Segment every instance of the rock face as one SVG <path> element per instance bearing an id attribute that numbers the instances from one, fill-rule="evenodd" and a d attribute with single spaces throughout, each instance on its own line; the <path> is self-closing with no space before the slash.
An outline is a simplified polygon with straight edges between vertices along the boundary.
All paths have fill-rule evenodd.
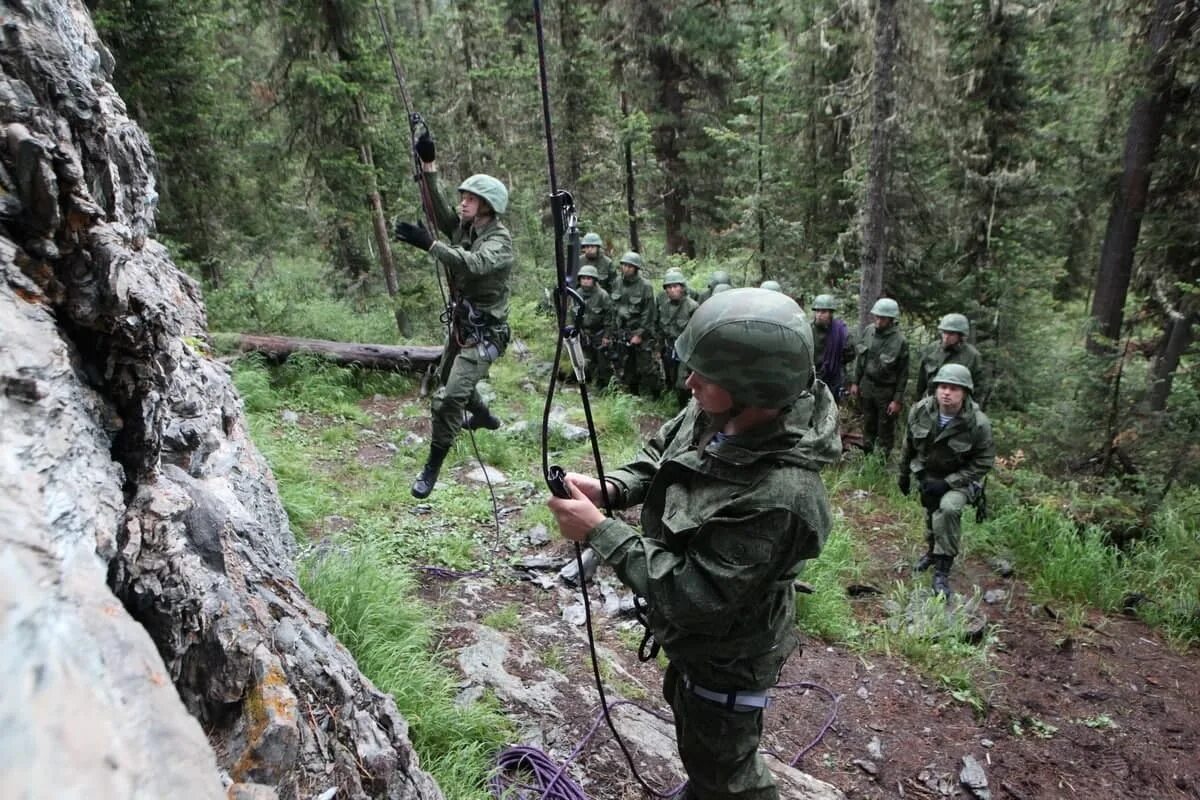
<path id="1" fill-rule="evenodd" d="M 205 355 L 206 323 L 198 286 L 173 266 L 165 249 L 152 238 L 156 197 L 150 147 L 110 84 L 112 58 L 98 40 L 84 5 L 68 0 L 6 2 L 0 18 L 0 514 L 0 717 L 0 782 L 8 795 L 28 798 L 317 797 L 441 798 L 441 792 L 417 763 L 396 705 L 366 680 L 298 587 L 292 561 L 294 545 L 269 469 L 247 436 L 243 414 L 226 369 Z"/>

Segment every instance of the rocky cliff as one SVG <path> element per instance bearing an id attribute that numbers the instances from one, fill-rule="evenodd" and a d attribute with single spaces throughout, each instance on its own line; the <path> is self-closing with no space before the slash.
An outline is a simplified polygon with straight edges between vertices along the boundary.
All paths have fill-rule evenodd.
<path id="1" fill-rule="evenodd" d="M 420 769 L 396 705 L 366 680 L 296 584 L 291 534 L 269 470 L 248 437 L 241 406 L 225 368 L 205 355 L 206 321 L 199 289 L 152 236 L 156 200 L 152 150 L 110 83 L 112 63 L 81 1 L 11 0 L 0 6 L 0 515 L 0 774 L 6 796 L 26 798 L 441 798 L 437 785 Z"/>

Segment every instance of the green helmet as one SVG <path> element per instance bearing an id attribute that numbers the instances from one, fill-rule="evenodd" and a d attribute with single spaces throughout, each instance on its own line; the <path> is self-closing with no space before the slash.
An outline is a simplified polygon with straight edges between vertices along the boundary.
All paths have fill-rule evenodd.
<path id="1" fill-rule="evenodd" d="M 641 255 L 634 251 L 627 251 L 621 258 L 619 264 L 630 264 L 640 270 L 643 266 Z"/>
<path id="2" fill-rule="evenodd" d="M 603 246 L 603 241 L 597 233 L 593 232 L 589 232 L 582 238 L 581 243 L 582 246 Z"/>
<path id="3" fill-rule="evenodd" d="M 665 288 L 670 285 L 683 285 L 686 289 L 687 281 L 681 270 L 675 268 L 671 268 L 667 270 L 662 279 L 662 286 Z"/>
<path id="4" fill-rule="evenodd" d="M 734 288 L 728 283 L 723 283 L 716 284 L 712 289 L 712 294 L 714 295 L 732 290 Z"/>
<path id="5" fill-rule="evenodd" d="M 820 294 L 812 301 L 812 308 L 814 311 L 821 310 L 836 311 L 838 307 L 837 302 L 834 296 L 830 294 Z"/>
<path id="6" fill-rule="evenodd" d="M 776 292 L 782 292 L 782 286 L 777 281 L 771 280 L 766 280 L 760 284 L 759 288 Z"/>
<path id="7" fill-rule="evenodd" d="M 938 371 L 930 383 L 934 386 L 941 384 L 949 384 L 963 387 L 970 392 L 973 392 L 973 380 L 970 370 L 965 366 L 958 364 L 945 364 Z"/>
<path id="8" fill-rule="evenodd" d="M 457 190 L 469 192 L 478 196 L 485 200 L 498 215 L 506 212 L 508 201 L 508 191 L 502 182 L 492 176 L 484 174 L 475 174 L 463 181 Z"/>
<path id="9" fill-rule="evenodd" d="M 681 363 L 725 389 L 738 405 L 768 408 L 782 408 L 791 404 L 811 385 L 813 376 L 813 348 L 811 330 L 799 305 L 784 294 L 758 288 L 726 290 L 700 306 L 676 341 L 675 350 Z"/>
<path id="10" fill-rule="evenodd" d="M 600 276 L 596 267 L 592 265 L 585 265 L 580 268 L 577 274 L 579 278 L 586 277 L 590 277 L 599 281 Z"/>
<path id="11" fill-rule="evenodd" d="M 724 284 L 731 285 L 731 279 L 728 273 L 723 270 L 717 270 L 712 273 L 708 286 L 711 290 L 720 284 Z"/>
<path id="12" fill-rule="evenodd" d="M 873 305 L 870 311 L 870 314 L 881 317 L 888 317 L 896 320 L 900 315 L 899 307 L 897 303 L 894 299 L 885 297 L 877 300 Z"/>
<path id="13" fill-rule="evenodd" d="M 965 336 L 969 334 L 969 322 L 966 316 L 958 313 L 951 313 L 944 316 L 940 322 L 938 327 L 938 331 L 959 333 Z"/>

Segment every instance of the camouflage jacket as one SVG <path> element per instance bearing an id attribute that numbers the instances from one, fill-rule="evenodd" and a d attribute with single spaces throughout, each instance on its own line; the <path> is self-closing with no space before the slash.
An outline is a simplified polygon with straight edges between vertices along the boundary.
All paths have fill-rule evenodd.
<path id="1" fill-rule="evenodd" d="M 982 359 L 977 349 L 968 343 L 962 342 L 949 350 L 944 349 L 940 341 L 931 344 L 923 350 L 917 376 L 916 397 L 917 401 L 933 391 L 931 381 L 941 367 L 947 364 L 959 364 L 970 370 L 974 387 L 972 397 L 986 398 L 985 381 Z"/>
<path id="2" fill-rule="evenodd" d="M 658 295 L 656 302 L 656 336 L 663 347 L 671 346 L 676 339 L 686 326 L 692 315 L 698 307 L 698 303 L 685 295 L 679 302 L 672 302 L 664 291 Z"/>
<path id="3" fill-rule="evenodd" d="M 709 420 L 693 401 L 644 445 L 636 460 L 606 475 L 615 487 L 614 506 L 622 509 L 641 503 L 641 533 L 620 519 L 606 519 L 589 532 L 588 542 L 632 590 L 650 602 L 649 626 L 673 664 L 699 684 L 719 690 L 764 689 L 775 683 L 783 663 L 796 646 L 794 577 L 797 563 L 817 556 L 831 528 L 831 516 L 819 469 L 837 460 L 840 450 L 836 406 L 825 384 L 818 383 L 795 403 L 789 413 L 736 437 L 703 437 Z"/>
<path id="4" fill-rule="evenodd" d="M 488 315 L 487 323 L 492 326 L 503 325 L 507 319 L 510 294 L 510 280 L 514 262 L 514 253 L 510 231 L 495 217 L 480 229 L 461 224 L 458 215 L 442 195 L 436 173 L 427 173 L 439 229 L 448 239 L 436 241 L 429 252 L 449 270 L 454 289 L 476 309 Z"/>
<path id="5" fill-rule="evenodd" d="M 602 252 L 593 260 L 581 255 L 579 261 L 579 267 L 592 266 L 596 268 L 599 275 L 597 285 L 611 295 L 613 285 L 620 277 L 620 271 L 613 264 L 611 259 Z"/>
<path id="6" fill-rule="evenodd" d="M 655 306 L 654 291 L 650 283 L 638 274 L 630 281 L 622 276 L 617 280 L 611 295 L 613 307 L 609 330 L 632 335 L 640 335 L 644 340 L 653 336 L 655 324 Z"/>
<path id="7" fill-rule="evenodd" d="M 880 332 L 875 325 L 868 325 L 856 348 L 857 352 L 854 383 L 867 385 L 865 392 L 873 388 L 891 390 L 892 399 L 902 403 L 908 381 L 909 365 L 909 351 L 908 344 L 897 323 L 893 323 Z"/>
<path id="8" fill-rule="evenodd" d="M 910 471 L 919 480 L 925 477 L 944 478 L 951 488 L 969 491 L 971 484 L 978 484 L 994 465 L 995 448 L 989 419 L 968 396 L 960 413 L 944 428 L 939 430 L 938 404 L 935 397 L 930 396 L 919 401 L 909 412 L 902 464 L 907 464 Z"/>
<path id="9" fill-rule="evenodd" d="M 610 318 L 612 310 L 612 302 L 608 292 L 598 286 L 593 286 L 590 290 L 581 287 L 577 290 L 584 301 L 584 311 L 581 324 L 584 333 L 591 335 L 597 335 L 603 332 Z"/>

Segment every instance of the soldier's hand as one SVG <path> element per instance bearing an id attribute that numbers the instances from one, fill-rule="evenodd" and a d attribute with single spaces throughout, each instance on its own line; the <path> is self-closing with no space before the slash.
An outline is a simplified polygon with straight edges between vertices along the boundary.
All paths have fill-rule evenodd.
<path id="1" fill-rule="evenodd" d="M 851 384 L 849 387 L 848 392 L 851 397 L 856 398 L 859 396 L 859 388 L 858 384 Z"/>
<path id="2" fill-rule="evenodd" d="M 901 411 L 901 402 L 893 400 L 888 405 L 886 408 L 886 414 L 889 416 L 895 416 Z"/>
<path id="3" fill-rule="evenodd" d="M 603 348 L 607 348 L 611 346 L 611 341 L 609 337 L 604 337 L 601 341 L 601 345 Z"/>
<path id="4" fill-rule="evenodd" d="M 395 235 L 397 239 L 427 252 L 433 244 L 433 237 L 422 223 L 414 224 L 398 220 L 395 224 Z"/>
<path id="5" fill-rule="evenodd" d="M 898 476 L 898 486 L 901 492 L 904 496 L 908 496 L 911 491 L 911 473 L 906 470 Z"/>
<path id="6" fill-rule="evenodd" d="M 414 146 L 417 154 L 421 161 L 427 164 L 436 161 L 436 144 L 435 140 L 429 131 L 424 131 L 418 138 Z"/>
<path id="7" fill-rule="evenodd" d="M 632 345 L 640 345 L 642 342 L 642 336 L 635 334 L 630 337 L 629 342 Z"/>
<path id="8" fill-rule="evenodd" d="M 584 542 L 589 532 L 605 518 L 593 502 L 572 479 L 582 477 L 575 474 L 568 474 L 564 482 L 571 494 L 570 498 L 552 497 L 548 502 L 548 507 L 555 517 L 556 522 L 563 537 L 575 542 Z M 595 492 L 599 492 L 599 482 L 591 478 L 595 485 Z"/>

